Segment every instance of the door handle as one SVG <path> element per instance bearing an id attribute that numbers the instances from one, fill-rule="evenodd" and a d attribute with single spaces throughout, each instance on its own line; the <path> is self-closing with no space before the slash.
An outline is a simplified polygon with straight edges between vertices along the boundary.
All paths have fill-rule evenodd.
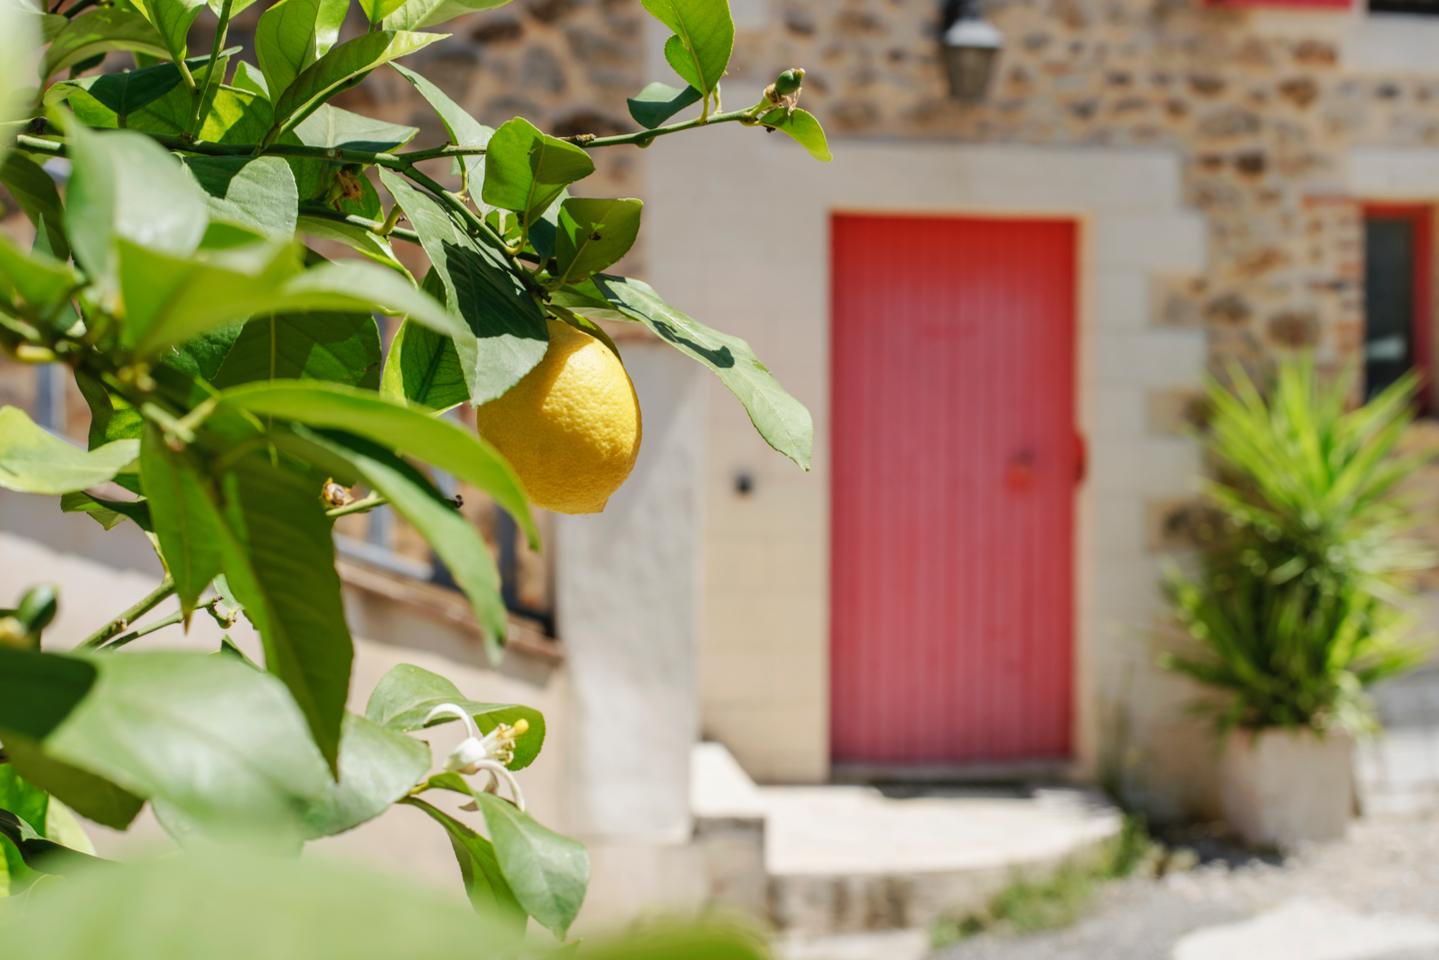
<path id="1" fill-rule="evenodd" d="M 1025 492 L 1034 486 L 1037 462 L 1037 457 L 1034 451 L 1030 449 L 1024 449 L 1012 456 L 1006 469 L 1005 484 L 1008 489 L 1015 492 Z"/>

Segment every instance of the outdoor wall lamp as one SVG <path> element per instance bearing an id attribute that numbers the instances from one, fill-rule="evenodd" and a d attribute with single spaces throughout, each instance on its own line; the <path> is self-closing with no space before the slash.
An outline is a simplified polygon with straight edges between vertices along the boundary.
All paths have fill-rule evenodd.
<path id="1" fill-rule="evenodd" d="M 949 87 L 950 99 L 964 103 L 976 103 L 984 100 L 1003 42 L 1003 35 L 979 13 L 979 0 L 945 0 L 941 32 L 941 50 Z"/>

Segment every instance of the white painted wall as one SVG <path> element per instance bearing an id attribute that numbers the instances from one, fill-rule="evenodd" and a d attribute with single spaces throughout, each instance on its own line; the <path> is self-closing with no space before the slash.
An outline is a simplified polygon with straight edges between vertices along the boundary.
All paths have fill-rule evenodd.
<path id="1" fill-rule="evenodd" d="M 1154 671 L 1152 636 L 1161 607 L 1156 587 L 1161 559 L 1148 550 L 1147 497 L 1191 494 L 1200 466 L 1191 441 L 1150 434 L 1145 412 L 1151 391 L 1200 384 L 1206 351 L 1202 332 L 1152 327 L 1149 291 L 1155 274 L 1197 272 L 1204 266 L 1206 238 L 1201 218 L 1183 208 L 1179 159 L 1162 150 L 1032 148 L 933 143 L 837 142 L 833 165 L 818 165 L 787 139 L 740 127 L 658 143 L 648 157 L 652 204 L 646 211 L 650 277 L 664 296 L 707 323 L 746 337 L 779 379 L 813 410 L 817 428 L 814 472 L 806 476 L 764 446 L 733 399 L 712 383 L 706 468 L 701 674 L 704 729 L 728 745 L 752 775 L 773 781 L 818 781 L 828 777 L 829 215 L 835 211 L 1040 214 L 1076 217 L 1083 228 L 1078 411 L 1090 447 L 1090 476 L 1080 493 L 1077 546 L 1078 737 L 1080 766 L 1093 775 L 1100 761 L 1100 733 L 1124 700 L 1138 749 L 1185 726 L 1177 704 L 1180 687 Z M 742 469 L 756 478 L 752 496 L 736 496 L 732 478 Z M 923 251 L 895 251 L 911 267 Z"/>

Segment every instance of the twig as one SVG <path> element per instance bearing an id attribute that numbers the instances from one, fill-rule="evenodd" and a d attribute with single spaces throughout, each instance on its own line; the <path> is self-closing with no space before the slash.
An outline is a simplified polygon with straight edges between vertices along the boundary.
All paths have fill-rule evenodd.
<path id="1" fill-rule="evenodd" d="M 389 502 L 387 498 L 379 495 L 373 495 L 342 506 L 333 508 L 327 511 L 327 516 L 333 519 L 359 513 L 365 513 L 384 505 Z"/>
<path id="2" fill-rule="evenodd" d="M 174 594 L 175 586 L 174 580 L 167 576 L 153 591 L 122 612 L 84 640 L 80 646 L 87 648 L 97 648 L 103 645 L 109 640 L 127 629 L 131 623 Z"/>
<path id="3" fill-rule="evenodd" d="M 100 645 L 98 649 L 107 650 L 115 650 L 127 645 L 133 641 L 167 627 L 182 623 L 185 619 L 182 611 L 178 611 L 172 614 L 138 629 L 118 636 Z M 218 596 L 196 606 L 195 611 L 212 610 L 222 601 Z"/>

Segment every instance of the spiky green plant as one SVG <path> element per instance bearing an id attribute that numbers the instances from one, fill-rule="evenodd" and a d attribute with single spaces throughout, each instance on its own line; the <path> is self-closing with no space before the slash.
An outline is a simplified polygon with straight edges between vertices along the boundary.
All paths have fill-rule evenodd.
<path id="1" fill-rule="evenodd" d="M 1171 573 L 1166 589 L 1192 642 L 1189 649 L 1167 655 L 1165 665 L 1211 689 L 1201 703 L 1222 730 L 1282 727 L 1359 730 L 1374 725 L 1366 687 L 1415 666 L 1425 651 L 1412 640 L 1413 622 L 1404 605 L 1410 575 L 1432 563 L 1428 553 L 1409 538 L 1419 514 L 1398 488 L 1402 480 L 1434 454 L 1432 450 L 1401 456 L 1400 441 L 1412 420 L 1417 379 L 1407 376 L 1365 404 L 1351 409 L 1352 377 L 1321 384 L 1310 360 L 1283 364 L 1268 398 L 1243 371 L 1232 371 L 1229 385 L 1211 382 L 1208 449 L 1217 471 L 1206 492 L 1222 517 L 1210 542 L 1202 545 L 1197 574 Z"/>

